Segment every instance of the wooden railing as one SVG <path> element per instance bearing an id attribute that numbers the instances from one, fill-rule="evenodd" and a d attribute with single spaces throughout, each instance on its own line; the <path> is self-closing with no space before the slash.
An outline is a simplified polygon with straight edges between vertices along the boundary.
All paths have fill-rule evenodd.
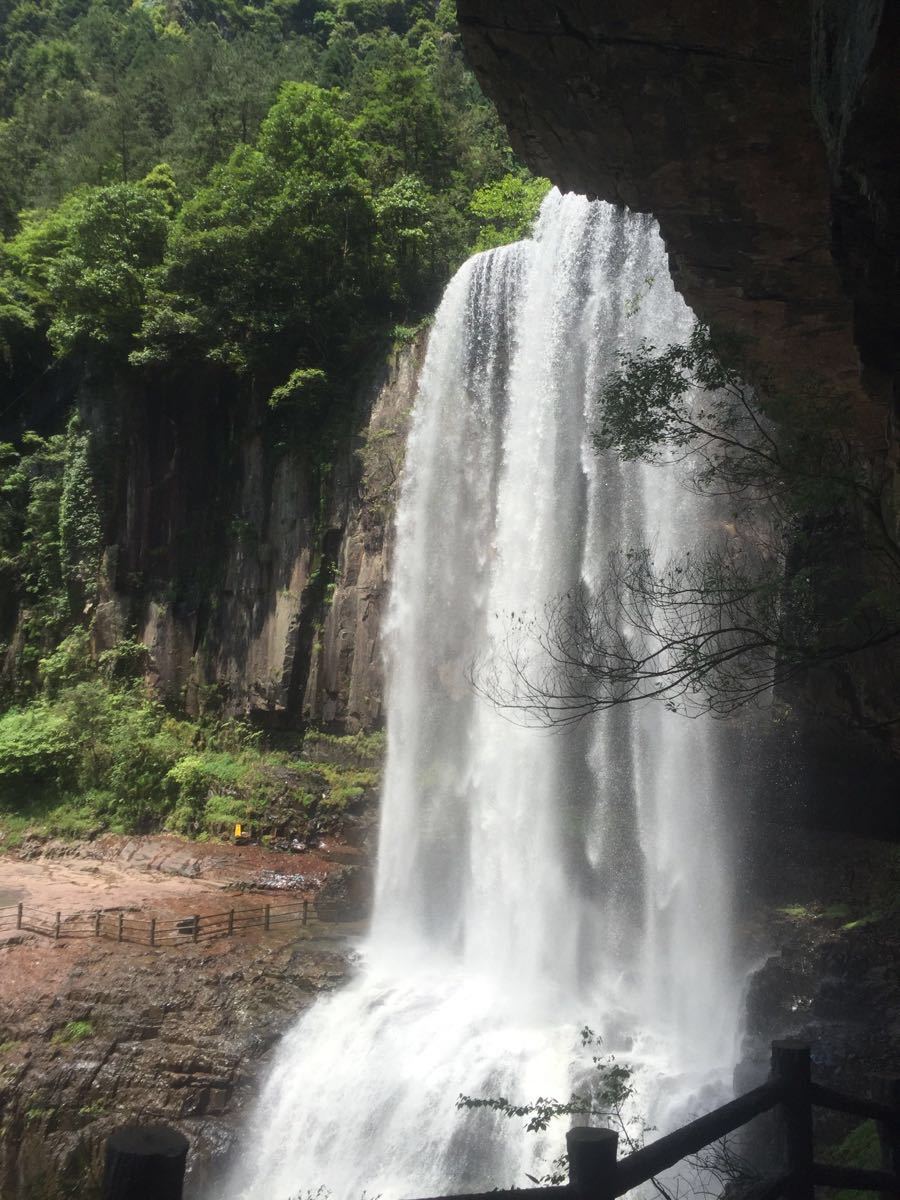
<path id="1" fill-rule="evenodd" d="M 884 1099 L 870 1100 L 848 1096 L 812 1082 L 810 1046 L 792 1041 L 779 1041 L 772 1044 L 772 1074 L 766 1083 L 619 1160 L 617 1132 L 601 1128 L 574 1128 L 566 1134 L 570 1178 L 567 1185 L 452 1195 L 438 1200 L 613 1200 L 656 1177 L 770 1110 L 776 1110 L 784 1165 L 783 1172 L 758 1183 L 752 1190 L 753 1200 L 813 1200 L 816 1186 L 883 1192 L 900 1197 L 900 1080 L 883 1081 Z M 113 1134 L 108 1141 L 104 1200 L 131 1200 L 136 1192 L 116 1187 L 116 1179 L 140 1180 L 140 1195 L 153 1195 L 156 1200 L 180 1200 L 188 1143 L 181 1134 L 163 1127 L 128 1127 Z M 884 1169 L 878 1171 L 822 1164 L 814 1161 L 813 1108 L 818 1106 L 877 1121 Z M 297 1179 L 297 1191 L 318 1185 L 318 1181 Z M 168 1157 L 163 1161 L 161 1148 L 169 1139 Z"/>
<path id="2" fill-rule="evenodd" d="M 754 1200 L 773 1200 L 784 1195 L 789 1200 L 812 1200 L 816 1186 L 881 1191 L 900 1197 L 900 1080 L 886 1081 L 883 1102 L 852 1097 L 812 1083 L 810 1046 L 782 1040 L 772 1044 L 772 1072 L 768 1082 L 619 1160 L 617 1132 L 608 1129 L 576 1128 L 567 1133 L 570 1182 L 566 1187 L 527 1189 L 527 1200 L 613 1200 L 658 1176 L 766 1112 L 776 1109 L 785 1161 L 784 1173 L 763 1181 L 754 1190 Z M 885 1170 L 878 1171 L 815 1163 L 813 1148 L 813 1111 L 814 1105 L 877 1120 Z M 523 1191 L 488 1193 L 492 1200 L 522 1200 Z M 448 1200 L 482 1200 L 482 1196 L 455 1196 Z"/>
<path id="3" fill-rule="evenodd" d="M 122 910 L 96 910 L 67 917 L 61 912 L 23 904 L 0 908 L 0 934 L 19 930 L 56 939 L 97 937 L 115 941 L 160 946 L 197 942 L 223 936 L 235 936 L 257 927 L 266 931 L 290 922 L 305 926 L 312 920 L 334 920 L 334 914 L 329 914 L 327 905 L 323 916 L 316 901 L 305 898 L 278 904 L 236 907 L 214 913 L 177 916 L 133 913 Z"/>

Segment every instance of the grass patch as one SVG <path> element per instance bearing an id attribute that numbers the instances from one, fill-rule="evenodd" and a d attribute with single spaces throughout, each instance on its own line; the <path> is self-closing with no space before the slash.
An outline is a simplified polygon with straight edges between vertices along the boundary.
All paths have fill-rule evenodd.
<path id="1" fill-rule="evenodd" d="M 53 1116 L 56 1111 L 54 1108 L 35 1106 L 26 1110 L 25 1115 L 26 1122 L 31 1123 L 37 1122 Z"/>
<path id="2" fill-rule="evenodd" d="M 382 731 L 364 732 L 360 731 L 351 735 L 335 735 L 316 730 L 307 730 L 302 745 L 302 755 L 307 760 L 338 765 L 354 763 L 361 766 L 380 767 L 386 751 L 386 734 Z"/>
<path id="3" fill-rule="evenodd" d="M 876 1123 L 872 1120 L 868 1120 L 856 1126 L 839 1144 L 828 1148 L 822 1153 L 825 1161 L 834 1165 L 873 1170 L 881 1169 L 881 1148 Z M 858 1190 L 842 1189 L 827 1189 L 832 1200 L 857 1200 L 863 1194 Z"/>
<path id="4" fill-rule="evenodd" d="M 64 1045 L 75 1044 L 94 1036 L 94 1028 L 89 1020 L 72 1020 L 52 1035 L 51 1043 L 57 1045 Z"/>
<path id="5" fill-rule="evenodd" d="M 884 919 L 888 914 L 882 911 L 872 912 L 850 921 L 841 926 L 844 931 L 851 931 L 860 929 L 877 923 Z"/>
<path id="6" fill-rule="evenodd" d="M 851 915 L 849 907 L 841 902 L 829 905 L 813 904 L 808 905 L 794 904 L 780 907 L 776 910 L 783 915 L 799 921 L 813 921 L 821 919 L 832 920 L 845 920 Z"/>

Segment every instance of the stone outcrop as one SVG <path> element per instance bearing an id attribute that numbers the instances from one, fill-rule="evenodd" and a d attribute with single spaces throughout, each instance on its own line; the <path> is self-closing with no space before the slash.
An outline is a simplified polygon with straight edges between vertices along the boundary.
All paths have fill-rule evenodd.
<path id="1" fill-rule="evenodd" d="M 742 337 L 758 372 L 786 390 L 811 381 L 853 399 L 860 429 L 882 442 L 897 367 L 900 318 L 900 196 L 898 73 L 900 10 L 881 0 L 814 0 L 810 6 L 769 0 L 751 4 L 663 3 L 659 0 L 564 0 L 551 6 L 535 0 L 458 0 L 464 42 L 482 86 L 495 101 L 519 153 L 531 167 L 560 185 L 653 214 L 659 222 L 676 284 L 701 317 Z"/>
<path id="2" fill-rule="evenodd" d="M 107 489 L 113 498 L 101 579 L 101 597 L 91 617 L 95 647 L 100 652 L 131 632 L 150 649 L 148 679 L 158 692 L 194 712 L 210 707 L 272 726 L 297 727 L 304 721 L 347 732 L 378 727 L 382 721 L 382 672 L 378 625 L 386 597 L 392 521 L 406 432 L 426 340 L 424 333 L 389 358 L 358 398 L 356 430 L 327 462 L 317 462 L 310 448 L 287 427 L 279 445 L 266 414 L 205 384 L 199 397 L 154 396 L 154 406 L 130 396 L 126 419 L 81 400 L 98 438 L 126 443 L 116 455 L 119 473 Z"/>
<path id="3" fill-rule="evenodd" d="M 2 970 L 17 972 L 23 986 L 13 1000 L 0 996 L 0 1200 L 39 1195 L 51 1200 L 74 1194 L 84 1197 L 99 1195 L 105 1139 L 116 1126 L 134 1122 L 162 1122 L 179 1128 L 190 1140 L 187 1193 L 199 1196 L 226 1167 L 231 1149 L 240 1150 L 240 1135 L 274 1043 L 318 994 L 335 986 L 346 975 L 350 946 L 343 938 L 296 941 L 296 934 L 271 933 L 257 939 L 241 938 L 163 949 L 104 942 L 53 942 L 47 939 L 8 939 L 0 948 Z"/>
<path id="4" fill-rule="evenodd" d="M 754 1087 L 768 1076 L 771 1040 L 794 1037 L 813 1046 L 815 1079 L 850 1094 L 872 1095 L 880 1077 L 894 1077 L 900 1069 L 900 931 L 895 913 L 900 861 L 895 847 L 876 839 L 787 829 L 783 822 L 760 827 L 754 865 L 757 897 L 739 925 L 749 963 L 741 1059 L 734 1078 L 738 1092 Z M 858 1120 L 821 1110 L 816 1113 L 817 1145 L 839 1144 Z M 766 1128 L 750 1139 L 754 1153 L 766 1160 Z"/>
<path id="5" fill-rule="evenodd" d="M 304 716 L 317 723 L 350 731 L 375 728 L 383 723 L 383 689 L 380 633 L 388 592 L 388 572 L 393 552 L 394 532 L 393 516 L 398 495 L 409 424 L 427 341 L 421 335 L 406 351 L 394 357 L 387 378 L 375 388 L 369 407 L 370 415 L 357 452 L 360 469 L 353 494 L 347 494 L 337 559 L 327 592 L 324 618 L 315 638 L 303 705 Z"/>

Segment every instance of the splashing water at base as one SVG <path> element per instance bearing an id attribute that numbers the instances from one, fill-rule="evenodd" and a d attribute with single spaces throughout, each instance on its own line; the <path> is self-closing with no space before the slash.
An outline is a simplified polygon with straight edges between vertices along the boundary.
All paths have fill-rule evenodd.
<path id="1" fill-rule="evenodd" d="M 512 726 L 474 695 L 465 678 L 470 663 L 502 636 L 512 613 L 531 615 L 568 588 L 597 585 L 613 544 L 656 545 L 662 554 L 696 541 L 709 514 L 669 467 L 648 467 L 594 454 L 590 436 L 599 381 L 644 338 L 660 346 L 687 338 L 693 319 L 671 285 L 663 246 L 652 220 L 554 191 L 546 198 L 533 240 L 477 256 L 463 266 L 445 292 L 431 335 L 409 440 L 387 628 L 388 746 L 373 926 L 355 982 L 315 1005 L 283 1041 L 261 1096 L 228 1193 L 253 1200 L 280 1200 L 324 1185 L 338 1200 L 425 1195 L 520 1185 L 562 1149 L 562 1127 L 538 1137 L 492 1115 L 456 1110 L 458 1094 L 566 1099 L 584 1066 L 578 1031 L 588 1021 L 619 1060 L 633 1066 L 642 1118 L 664 1130 L 723 1099 L 735 1059 L 740 998 L 730 953 L 729 857 L 715 723 L 676 717 L 660 707 L 618 709 L 554 734 Z"/>

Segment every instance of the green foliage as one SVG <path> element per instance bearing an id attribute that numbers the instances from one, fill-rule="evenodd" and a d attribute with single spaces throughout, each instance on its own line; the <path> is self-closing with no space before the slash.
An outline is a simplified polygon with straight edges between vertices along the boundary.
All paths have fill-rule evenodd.
<path id="1" fill-rule="evenodd" d="M 169 717 L 164 710 L 135 687 L 113 688 L 97 677 L 58 687 L 54 696 L 42 696 L 24 707 L 12 708 L 0 716 L 0 812 L 40 815 L 53 811 L 56 827 L 72 833 L 103 827 L 125 831 L 157 826 L 170 802 L 165 783 L 167 773 L 192 742 L 192 728 Z"/>
<path id="2" fill-rule="evenodd" d="M 90 587 L 96 579 L 101 549 L 101 519 L 91 461 L 90 439 L 79 427 L 77 421 L 73 419 L 68 430 L 66 459 L 59 502 L 59 523 L 61 566 L 64 578 L 68 581 L 76 582 L 84 588 Z"/>
<path id="3" fill-rule="evenodd" d="M 332 788 L 323 801 L 324 805 L 338 809 L 343 809 L 354 804 L 365 795 L 365 789 L 361 786 L 337 786 Z"/>
<path id="4" fill-rule="evenodd" d="M 533 178 L 524 173 L 511 173 L 476 190 L 470 202 L 470 212 L 482 223 L 472 250 L 481 251 L 509 243 L 527 236 L 536 218 L 542 202 L 551 186 L 547 179 Z"/>
<path id="5" fill-rule="evenodd" d="M 20 446 L 0 445 L 0 573 L 7 598 L 17 598 L 22 610 L 22 632 L 24 643 L 19 659 L 19 669 L 26 672 L 63 633 L 69 610 L 63 572 L 60 527 L 60 503 L 68 453 L 66 436 L 58 435 L 46 439 L 27 433 Z"/>
<path id="6" fill-rule="evenodd" d="M 304 751 L 311 754 L 315 750 L 332 754 L 352 754 L 363 760 L 379 763 L 383 758 L 386 747 L 386 734 L 379 730 L 368 732 L 360 730 L 352 734 L 336 735 L 317 730 L 309 730 L 304 739 Z"/>
<path id="7" fill-rule="evenodd" d="M 254 813 L 248 797 L 231 794 L 222 795 L 212 792 L 205 801 L 202 821 L 205 831 L 220 834 L 228 834 L 237 822 L 246 823 Z"/>
<path id="8" fill-rule="evenodd" d="M 273 389 L 268 403 L 271 408 L 284 410 L 290 408 L 314 417 L 319 410 L 327 394 L 327 377 L 323 371 L 315 368 L 293 370 L 285 383 Z"/>
<path id="9" fill-rule="evenodd" d="M 48 270 L 48 290 L 54 314 L 47 331 L 51 346 L 60 357 L 78 348 L 118 346 L 128 348 L 141 322 L 148 270 L 161 262 L 167 241 L 170 205 L 154 180 L 151 187 L 134 184 L 118 184 L 83 192 L 73 206 L 65 245 Z"/>
<path id="10" fill-rule="evenodd" d="M 108 1106 L 99 1100 L 79 1107 L 78 1112 L 79 1117 L 92 1118 L 104 1116 L 108 1113 Z"/>
<path id="11" fill-rule="evenodd" d="M 56 1045 L 65 1045 L 78 1043 L 94 1036 L 94 1030 L 90 1020 L 71 1020 L 64 1026 L 52 1035 L 51 1042 Z"/>
<path id="12" fill-rule="evenodd" d="M 55 786 L 65 778 L 73 763 L 75 749 L 65 713 L 44 702 L 37 702 L 24 709 L 11 709 L 0 715 L 0 797 L 5 797 L 10 805 L 27 789 L 38 789 L 48 786 Z"/>
<path id="13" fill-rule="evenodd" d="M 403 0 L 313 0 L 300 6 L 274 0 L 254 9 L 230 0 L 207 0 L 187 14 L 87 0 L 74 7 L 55 0 L 37 10 L 29 0 L 12 0 L 0 20 L 0 164 L 10 164 L 0 202 L 0 310 L 0 354 L 15 382 L 28 380 L 48 361 L 81 352 L 102 358 L 109 367 L 187 367 L 200 358 L 242 375 L 325 372 L 335 393 L 351 381 L 362 353 L 395 326 L 420 319 L 477 235 L 486 246 L 522 234 L 546 186 L 517 170 L 496 117 L 464 64 L 450 5 Z"/>
<path id="14" fill-rule="evenodd" d="M 874 1171 L 882 1169 L 881 1145 L 876 1122 L 868 1119 L 858 1125 L 838 1144 L 827 1149 L 824 1154 L 825 1161 L 834 1165 Z M 834 1200 L 858 1200 L 859 1190 L 835 1190 L 832 1194 Z"/>
<path id="15" fill-rule="evenodd" d="M 187 834 L 198 834 L 203 827 L 208 803 L 211 799 L 210 791 L 234 786 L 239 782 L 242 772 L 240 763 L 228 753 L 203 752 L 184 756 L 166 774 L 166 783 L 170 785 L 176 796 L 175 806 L 168 819 L 168 827 L 175 832 Z M 210 814 L 214 821 L 218 820 L 223 809 L 222 796 L 216 796 L 217 803 L 212 806 Z M 240 816 L 246 816 L 246 811 L 242 811 Z"/>
<path id="16" fill-rule="evenodd" d="M 43 1121 L 54 1116 L 57 1110 L 51 1107 L 35 1106 L 31 1106 L 26 1110 L 25 1115 L 26 1122 L 31 1123 L 35 1123 Z"/>
<path id="17" fill-rule="evenodd" d="M 52 697 L 58 694 L 62 688 L 88 678 L 93 673 L 94 665 L 91 658 L 89 633 L 83 627 L 78 627 L 60 641 L 49 654 L 38 661 L 38 677 L 45 693 Z"/>
<path id="18" fill-rule="evenodd" d="M 19 446 L 0 445 L 0 575 L 10 609 L 18 608 L 20 646 L 16 658 L 8 663 L 4 675 L 5 690 L 20 694 L 34 683 L 37 672 L 45 673 L 51 687 L 59 673 L 78 670 L 71 656 L 80 635 L 73 628 L 95 587 L 102 542 L 101 519 L 90 438 L 74 417 L 65 432 L 45 439 L 31 433 L 25 434 Z M 1 619 L 10 622 L 14 614 L 0 606 Z"/>

